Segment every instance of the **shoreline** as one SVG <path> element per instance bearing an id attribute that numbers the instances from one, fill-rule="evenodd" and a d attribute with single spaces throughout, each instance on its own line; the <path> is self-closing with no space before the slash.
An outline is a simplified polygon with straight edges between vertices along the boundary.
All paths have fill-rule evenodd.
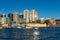
<path id="1" fill-rule="evenodd" d="M 33 29 L 37 28 L 39 29 L 40 28 L 60 28 L 60 26 L 54 26 L 52 27 L 36 27 L 24 28 L 17 28 L 20 29 L 32 29 L 35 28 Z M 0 29 L 9 28 L 15 28 L 13 27 L 0 27 Z"/>

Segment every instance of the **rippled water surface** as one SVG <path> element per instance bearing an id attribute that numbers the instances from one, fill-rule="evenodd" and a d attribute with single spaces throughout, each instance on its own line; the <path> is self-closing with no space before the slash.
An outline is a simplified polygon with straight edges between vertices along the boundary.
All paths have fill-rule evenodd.
<path id="1" fill-rule="evenodd" d="M 33 29 L 24 29 L 12 28 L 3 28 L 5 29 L 0 29 L 0 40 L 60 40 L 60 28 L 45 28 Z"/>

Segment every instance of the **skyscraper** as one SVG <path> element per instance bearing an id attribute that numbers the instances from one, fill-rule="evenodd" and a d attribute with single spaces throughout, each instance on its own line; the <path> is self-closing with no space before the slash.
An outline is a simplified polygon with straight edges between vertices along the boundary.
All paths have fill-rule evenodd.
<path id="1" fill-rule="evenodd" d="M 14 12 L 13 15 L 13 23 L 14 21 L 17 25 L 19 22 L 19 17 L 18 12 Z"/>
<path id="2" fill-rule="evenodd" d="M 33 22 L 37 21 L 38 18 L 37 11 L 33 9 L 33 10 L 30 11 L 30 22 L 35 21 Z"/>
<path id="3" fill-rule="evenodd" d="M 24 18 L 27 24 L 29 21 L 29 10 L 25 9 L 27 10 L 24 10 Z"/>

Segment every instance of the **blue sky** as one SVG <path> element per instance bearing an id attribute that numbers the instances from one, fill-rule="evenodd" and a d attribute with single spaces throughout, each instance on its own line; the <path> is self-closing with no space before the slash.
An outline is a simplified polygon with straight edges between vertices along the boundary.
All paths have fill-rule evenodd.
<path id="1" fill-rule="evenodd" d="M 15 12 L 16 11 L 20 13 L 23 13 L 23 10 L 27 9 L 30 10 L 35 9 L 38 13 L 39 18 L 44 18 L 42 17 L 47 18 L 52 17 L 56 18 L 60 18 L 60 0 L 0 0 L 0 14 L 2 12 L 6 14 L 6 15 L 11 12 Z"/>

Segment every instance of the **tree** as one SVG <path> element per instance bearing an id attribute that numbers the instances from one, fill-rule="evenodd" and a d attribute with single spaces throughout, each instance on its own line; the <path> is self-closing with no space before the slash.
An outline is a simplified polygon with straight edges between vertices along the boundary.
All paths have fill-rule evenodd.
<path id="1" fill-rule="evenodd" d="M 32 21 L 32 23 L 35 23 L 35 21 Z"/>
<path id="2" fill-rule="evenodd" d="M 41 20 L 37 20 L 37 23 L 41 23 Z"/>
<path id="3" fill-rule="evenodd" d="M 1 21 L 0 23 L 1 25 Z"/>
<path id="4" fill-rule="evenodd" d="M 51 22 L 49 20 L 45 20 L 44 24 L 45 22 L 47 25 Z"/>

